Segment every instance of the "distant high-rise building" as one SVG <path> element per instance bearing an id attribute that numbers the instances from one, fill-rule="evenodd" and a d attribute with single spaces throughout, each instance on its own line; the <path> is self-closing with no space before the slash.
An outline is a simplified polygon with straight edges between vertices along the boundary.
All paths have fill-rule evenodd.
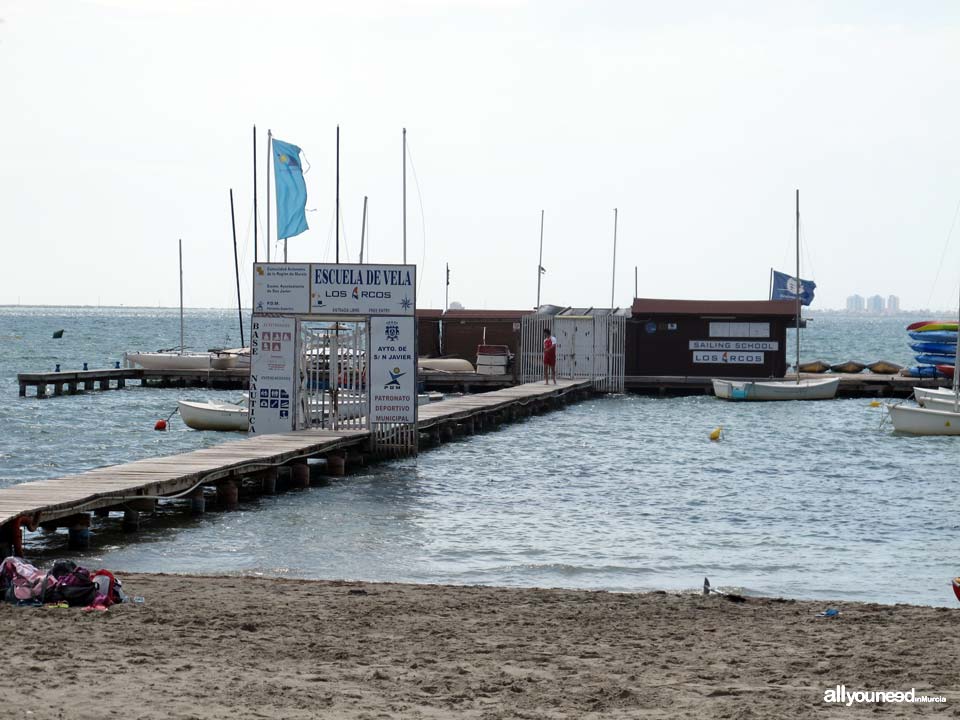
<path id="1" fill-rule="evenodd" d="M 900 312 L 900 304 L 898 296 L 890 295 L 887 300 L 887 313 L 894 314 Z"/>
<path id="2" fill-rule="evenodd" d="M 878 295 L 873 295 L 867 301 L 867 311 L 871 313 L 880 314 L 884 312 L 885 306 L 885 302 L 883 297 Z"/>
<path id="3" fill-rule="evenodd" d="M 850 312 L 863 312 L 865 308 L 865 302 L 863 297 L 857 294 L 849 296 L 846 301 L 846 309 Z"/>

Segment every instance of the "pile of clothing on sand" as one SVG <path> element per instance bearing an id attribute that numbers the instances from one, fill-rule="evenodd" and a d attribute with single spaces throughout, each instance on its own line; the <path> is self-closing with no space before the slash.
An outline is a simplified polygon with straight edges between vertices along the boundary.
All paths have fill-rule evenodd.
<path id="1" fill-rule="evenodd" d="M 19 557 L 11 556 L 0 562 L 0 600 L 23 606 L 39 606 L 82 607 L 87 611 L 106 611 L 112 604 L 125 602 L 127 598 L 123 593 L 121 581 L 108 570 L 100 569 L 92 572 L 70 560 L 57 560 L 48 571 L 39 569 Z"/>

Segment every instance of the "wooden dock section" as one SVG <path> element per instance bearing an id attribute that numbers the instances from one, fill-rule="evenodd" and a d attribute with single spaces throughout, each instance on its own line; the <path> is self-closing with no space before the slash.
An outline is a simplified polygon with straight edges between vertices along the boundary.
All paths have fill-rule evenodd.
<path id="1" fill-rule="evenodd" d="M 192 513 L 205 512 L 209 495 L 219 509 L 235 509 L 240 497 L 275 493 L 287 487 L 306 488 L 311 484 L 311 474 L 343 475 L 348 466 L 364 462 L 371 453 L 368 430 L 334 431 L 316 429 L 252 437 L 178 455 L 151 458 L 62 477 L 21 483 L 0 490 L 0 556 L 22 553 L 22 530 L 68 528 L 71 548 L 82 549 L 90 544 L 91 513 L 105 522 L 111 512 L 122 512 L 124 530 L 138 530 L 142 513 L 150 513 L 160 499 L 188 501 Z M 449 399 L 420 407 L 418 429 L 426 445 L 448 440 L 457 435 L 483 431 L 530 414 L 545 412 L 592 395 L 591 381 L 559 380 L 557 385 L 533 383 L 482 394 Z M 327 462 L 308 465 L 309 460 L 322 458 Z"/>
<path id="2" fill-rule="evenodd" d="M 946 378 L 914 378 L 897 375 L 862 373 L 856 374 L 852 373 L 844 374 L 835 373 L 821 374 L 801 373 L 800 377 L 812 379 L 841 376 L 836 397 L 907 397 L 911 395 L 915 387 L 945 387 L 950 385 L 952 381 Z M 625 381 L 625 389 L 629 392 L 667 396 L 713 394 L 711 377 L 693 376 L 626 376 Z M 772 378 L 724 378 L 745 381 L 766 381 Z M 786 379 L 794 379 L 795 375 L 790 374 Z"/>
<path id="3" fill-rule="evenodd" d="M 34 388 L 37 398 L 49 397 L 48 388 L 52 386 L 52 396 L 71 395 L 86 391 L 116 389 L 124 389 L 128 381 L 139 381 L 141 386 L 173 387 L 204 387 L 218 389 L 247 389 L 249 382 L 249 370 L 244 368 L 223 370 L 148 370 L 141 368 L 111 368 L 89 370 L 18 374 L 19 396 L 26 397 L 28 388 Z"/>

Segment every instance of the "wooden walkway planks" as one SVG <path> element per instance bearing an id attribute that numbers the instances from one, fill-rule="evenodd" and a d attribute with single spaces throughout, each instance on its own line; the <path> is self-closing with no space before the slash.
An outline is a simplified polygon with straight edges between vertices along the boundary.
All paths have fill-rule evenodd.
<path id="1" fill-rule="evenodd" d="M 319 455 L 347 447 L 364 445 L 371 433 L 365 430 L 336 431 L 315 429 L 280 434 L 251 437 L 177 455 L 149 458 L 60 477 L 17 484 L 0 490 L 0 527 L 19 517 L 38 517 L 43 522 L 99 508 L 116 506 L 125 498 L 175 495 L 191 489 L 202 479 L 211 483 L 242 474 L 241 470 L 256 472 L 256 466 L 268 467 L 285 464 L 302 457 Z M 491 392 L 448 399 L 419 407 L 418 430 L 425 430 L 513 407 L 556 400 L 573 393 L 590 391 L 591 381 L 558 380 L 558 384 L 529 383 Z"/>

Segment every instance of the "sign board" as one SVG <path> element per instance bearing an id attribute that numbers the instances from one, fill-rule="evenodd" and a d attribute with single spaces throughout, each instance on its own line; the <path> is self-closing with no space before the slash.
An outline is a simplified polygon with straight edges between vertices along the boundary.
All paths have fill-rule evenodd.
<path id="1" fill-rule="evenodd" d="M 325 264 L 311 264 L 310 269 L 310 313 L 317 315 L 330 315 L 413 316 L 415 311 L 416 285 L 416 270 L 415 265 Z"/>
<path id="2" fill-rule="evenodd" d="M 709 335 L 711 338 L 720 337 L 770 338 L 770 322 L 725 322 L 711 321 L 709 324 Z"/>
<path id="3" fill-rule="evenodd" d="M 275 313 L 308 314 L 310 306 L 310 266 L 305 264 L 255 263 L 253 281 L 254 313 Z"/>
<path id="4" fill-rule="evenodd" d="M 294 428 L 296 399 L 294 386 L 297 350 L 297 319 L 290 317 L 265 317 L 254 315 L 251 330 L 251 361 L 249 411 L 249 433 L 254 434 L 289 432 Z"/>
<path id="5" fill-rule="evenodd" d="M 416 330 L 414 317 L 370 317 L 369 377 L 370 423 L 415 423 L 417 406 L 417 372 L 415 348 Z"/>
<path id="6" fill-rule="evenodd" d="M 700 364 L 764 364 L 764 352 L 756 352 L 719 351 L 693 351 L 693 362 Z"/>
<path id="7" fill-rule="evenodd" d="M 777 351 L 780 344 L 776 341 L 725 340 L 691 340 L 689 343 L 689 350 L 710 350 L 733 351 Z"/>

